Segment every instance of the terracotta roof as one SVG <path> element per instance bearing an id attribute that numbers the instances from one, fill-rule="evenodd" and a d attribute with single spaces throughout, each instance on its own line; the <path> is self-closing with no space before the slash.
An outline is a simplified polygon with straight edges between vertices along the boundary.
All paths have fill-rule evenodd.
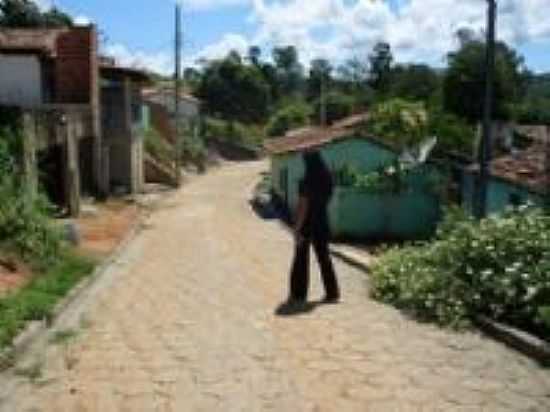
<path id="1" fill-rule="evenodd" d="M 493 160 L 490 167 L 491 175 L 521 186 L 538 193 L 545 193 L 550 186 L 550 174 L 546 172 L 546 151 L 548 150 L 545 145 L 538 143 L 525 150 Z M 477 173 L 479 170 L 479 165 L 473 165 L 467 169 Z"/>
<path id="2" fill-rule="evenodd" d="M 50 57 L 55 57 L 56 49 L 56 43 L 58 35 L 68 29 L 0 29 L 0 51 L 27 52 L 42 53 L 47 55 Z"/>
<path id="3" fill-rule="evenodd" d="M 514 127 L 515 131 L 532 139 L 539 142 L 545 142 L 550 140 L 550 126 L 542 125 L 528 125 L 530 126 L 523 125 L 519 125 Z"/>
<path id="4" fill-rule="evenodd" d="M 101 74 L 105 76 L 127 76 L 137 81 L 147 83 L 151 82 L 150 75 L 145 71 L 139 69 L 127 67 L 114 66 L 109 63 L 109 64 L 102 63 L 100 67 Z"/>
<path id="5" fill-rule="evenodd" d="M 309 127 L 292 130 L 283 136 L 270 139 L 263 145 L 269 154 L 279 154 L 302 151 L 327 144 L 343 138 L 350 137 L 355 131 L 359 125 L 369 118 L 367 113 L 363 113 L 351 116 L 333 124 L 331 127 Z"/>

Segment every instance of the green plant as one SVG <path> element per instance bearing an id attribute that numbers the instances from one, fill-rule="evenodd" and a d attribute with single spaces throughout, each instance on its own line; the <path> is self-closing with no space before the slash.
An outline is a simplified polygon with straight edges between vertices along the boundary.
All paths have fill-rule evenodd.
<path id="1" fill-rule="evenodd" d="M 45 272 L 37 275 L 29 284 L 22 289 L 10 295 L 0 298 L 0 348 L 10 344 L 12 340 L 27 321 L 49 319 L 57 302 L 64 296 L 82 279 L 91 273 L 95 265 L 93 261 L 78 255 L 65 251 L 54 265 Z"/>
<path id="2" fill-rule="evenodd" d="M 50 266 L 58 258 L 61 246 L 61 235 L 53 226 L 50 221 L 51 206 L 43 194 L 31 194 L 20 169 L 20 143 L 22 138 L 19 134 L 6 129 L 0 133 L 0 200 L 0 248 L 16 254 L 25 261 L 32 264 L 37 268 Z"/>
<path id="3" fill-rule="evenodd" d="M 367 125 L 368 131 L 378 137 L 382 138 L 392 144 L 400 148 L 413 146 L 418 144 L 428 136 L 428 114 L 423 103 L 411 102 L 401 99 L 396 98 L 382 102 L 376 105 L 371 112 Z"/>
<path id="4" fill-rule="evenodd" d="M 317 99 L 314 105 L 314 122 L 319 123 L 320 122 L 322 106 L 324 103 L 326 112 L 326 121 L 329 125 L 336 121 L 344 118 L 352 114 L 353 107 L 355 102 L 353 97 L 340 93 L 333 92 L 326 95 L 324 99 Z"/>
<path id="5" fill-rule="evenodd" d="M 266 128 L 267 136 L 274 137 L 282 136 L 290 130 L 307 125 L 312 112 L 310 106 L 305 103 L 295 102 L 278 110 L 270 119 Z"/>
<path id="6" fill-rule="evenodd" d="M 172 165 L 175 160 L 175 149 L 172 144 L 165 140 L 154 128 L 151 128 L 147 130 L 146 129 L 144 141 L 146 151 L 157 160 L 163 163 L 163 164 Z"/>
<path id="7" fill-rule="evenodd" d="M 538 209 L 529 208 L 516 211 L 509 211 L 499 216 L 492 216 L 478 223 L 457 210 L 449 214 L 438 230 L 437 238 L 432 242 L 395 249 L 387 253 L 374 267 L 372 273 L 374 297 L 410 311 L 420 317 L 455 326 L 463 325 L 470 319 L 479 314 L 526 329 L 541 336 L 549 336 L 550 328 L 547 322 L 547 312 L 544 308 L 550 300 L 550 218 Z"/>

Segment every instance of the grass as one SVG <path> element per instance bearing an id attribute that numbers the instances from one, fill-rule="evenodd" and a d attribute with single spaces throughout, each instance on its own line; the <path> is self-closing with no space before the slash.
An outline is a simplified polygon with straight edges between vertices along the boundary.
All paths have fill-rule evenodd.
<path id="1" fill-rule="evenodd" d="M 92 272 L 95 265 L 93 261 L 89 259 L 71 252 L 64 252 L 59 261 L 42 274 L 38 274 L 27 286 L 20 290 L 0 299 L 0 350 L 10 345 L 15 336 L 19 333 L 28 321 L 51 319 L 55 305 L 81 280 Z"/>

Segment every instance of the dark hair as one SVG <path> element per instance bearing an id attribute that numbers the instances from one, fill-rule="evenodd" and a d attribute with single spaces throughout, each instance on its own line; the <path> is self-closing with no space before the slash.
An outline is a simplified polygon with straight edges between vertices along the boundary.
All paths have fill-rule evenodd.
<path id="1" fill-rule="evenodd" d="M 332 178 L 330 170 L 324 161 L 319 151 L 315 150 L 302 153 L 305 166 L 305 183 L 312 185 L 317 190 L 321 191 L 327 198 L 331 196 L 333 187 Z"/>

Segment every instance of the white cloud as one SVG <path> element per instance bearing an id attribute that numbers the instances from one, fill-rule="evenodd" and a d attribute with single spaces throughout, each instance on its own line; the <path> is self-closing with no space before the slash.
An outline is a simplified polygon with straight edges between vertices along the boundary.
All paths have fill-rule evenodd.
<path id="1" fill-rule="evenodd" d="M 252 0 L 177 0 L 178 3 L 182 4 L 185 10 L 192 10 L 203 11 L 215 9 L 225 7 L 240 6 L 249 4 Z"/>
<path id="2" fill-rule="evenodd" d="M 86 26 L 92 24 L 92 20 L 88 17 L 84 15 L 77 15 L 77 16 L 73 18 L 74 24 L 77 26 Z"/>
<path id="3" fill-rule="evenodd" d="M 122 44 L 113 44 L 105 47 L 103 53 L 108 56 L 113 57 L 118 65 L 129 67 L 151 70 L 155 72 L 167 75 L 173 72 L 173 58 L 169 53 L 163 52 L 151 53 L 139 50 L 131 50 Z"/>
<path id="4" fill-rule="evenodd" d="M 189 62 L 195 62 L 200 59 L 209 60 L 222 58 L 226 56 L 229 52 L 234 50 L 243 55 L 247 53 L 250 44 L 244 36 L 237 34 L 229 33 L 224 35 L 220 41 L 216 43 L 207 46 L 201 50 L 195 55 L 189 58 Z"/>

